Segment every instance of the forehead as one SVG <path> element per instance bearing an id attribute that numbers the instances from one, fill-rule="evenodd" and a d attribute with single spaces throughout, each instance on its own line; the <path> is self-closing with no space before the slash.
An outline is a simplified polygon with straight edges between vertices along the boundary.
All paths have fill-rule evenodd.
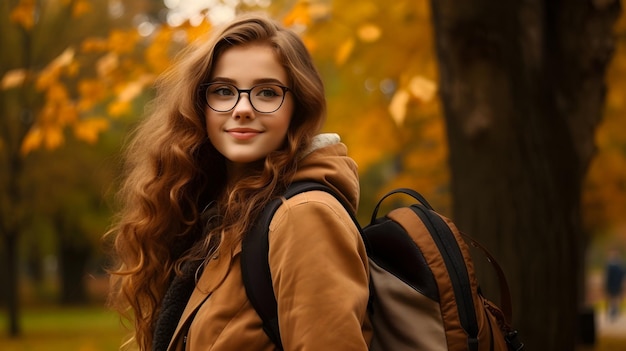
<path id="1" fill-rule="evenodd" d="M 260 80 L 274 79 L 279 81 L 284 84 L 288 84 L 288 76 L 286 70 L 281 64 L 277 53 L 274 48 L 267 44 L 250 44 L 243 46 L 236 46 L 226 49 L 217 59 L 215 63 L 211 79 L 224 78 L 231 80 L 240 85 L 249 85 Z"/>

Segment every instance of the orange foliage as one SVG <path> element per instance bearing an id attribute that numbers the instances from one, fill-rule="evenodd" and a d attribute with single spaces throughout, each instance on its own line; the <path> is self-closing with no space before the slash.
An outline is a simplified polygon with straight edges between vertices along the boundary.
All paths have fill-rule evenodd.
<path id="1" fill-rule="evenodd" d="M 127 54 L 133 52 L 140 38 L 140 37 L 136 29 L 132 28 L 127 30 L 113 30 L 109 35 L 107 48 L 110 52 L 118 54 Z"/>
<path id="2" fill-rule="evenodd" d="M 88 0 L 78 0 L 74 2 L 74 5 L 72 9 L 72 16 L 76 18 L 76 17 L 80 17 L 92 11 L 92 6 Z"/>
<path id="3" fill-rule="evenodd" d="M 328 87 L 329 113 L 326 130 L 338 132 L 349 147 L 352 156 L 358 163 L 361 174 L 378 174 L 376 182 L 382 184 L 378 190 L 373 184 L 363 183 L 362 192 L 374 193 L 378 196 L 391 187 L 405 186 L 414 188 L 426 194 L 440 210 L 446 211 L 449 205 L 447 158 L 447 149 L 444 124 L 436 94 L 437 88 L 436 64 L 433 50 L 429 6 L 426 0 L 415 1 L 403 0 L 391 2 L 379 0 L 358 1 L 335 0 L 326 16 L 300 21 L 309 25 L 303 35 L 320 66 Z M 296 5 L 296 12 L 302 17 L 304 5 Z M 299 4 L 310 4 L 306 0 Z"/>
<path id="4" fill-rule="evenodd" d="M 428 1 L 399 0 L 395 1 L 371 0 L 358 1 L 338 0 L 332 2 L 300 0 L 282 18 L 283 23 L 299 32 L 318 64 L 326 82 L 329 109 L 326 130 L 339 132 L 363 174 L 377 174 L 378 190 L 364 183 L 364 191 L 381 193 L 391 187 L 408 186 L 426 194 L 441 212 L 445 212 L 450 201 L 448 191 L 447 146 L 444 123 L 437 96 L 437 74 Z M 212 25 L 206 20 L 199 24 L 186 22 L 177 27 L 158 26 L 149 37 L 141 37 L 134 28 L 113 30 L 104 38 L 86 37 L 76 48 L 69 47 L 40 71 L 32 72 L 18 68 L 6 73 L 1 82 L 2 89 L 11 89 L 26 83 L 28 76 L 34 74 L 37 89 L 47 98 L 38 113 L 36 122 L 24 141 L 21 152 L 26 153 L 38 147 L 55 147 L 63 142 L 63 128 L 68 127 L 79 138 L 92 143 L 108 128 L 107 118 L 127 115 L 133 112 L 132 102 L 150 87 L 157 75 L 168 67 L 181 47 L 209 32 Z M 592 163 L 583 194 L 585 221 L 589 227 L 624 225 L 626 209 L 626 103 L 626 16 L 623 12 L 616 29 L 621 34 L 607 79 L 609 85 L 605 115 L 597 133 L 598 156 Z M 33 27 L 36 2 L 32 0 L 20 0 L 10 13 L 10 20 L 27 30 Z M 74 5 L 72 14 L 79 16 L 91 11 L 88 0 L 66 2 L 65 6 Z M 97 106 L 104 106 L 109 116 L 91 116 Z M 81 66 L 81 57 L 96 57 L 95 65 Z M 76 77 L 75 88 L 66 87 L 68 77 Z"/>
<path id="5" fill-rule="evenodd" d="M 73 125 L 73 129 L 74 133 L 79 139 L 91 144 L 98 142 L 99 133 L 104 131 L 109 128 L 109 120 L 105 118 L 99 117 L 94 117 L 96 118 L 84 119 L 79 121 Z"/>
<path id="6" fill-rule="evenodd" d="M 19 25 L 28 30 L 32 29 L 35 23 L 35 11 L 36 7 L 35 0 L 20 0 L 10 13 L 10 21 Z"/>
<path id="7" fill-rule="evenodd" d="M 626 225 L 626 100 L 626 14 L 623 10 L 615 28 L 617 36 L 616 47 L 606 78 L 608 87 L 605 110 L 602 121 L 596 132 L 597 154 L 590 167 L 583 192 L 583 211 L 585 223 L 589 230 L 599 232 L 606 231 L 616 233 L 621 232 L 624 240 L 626 240 L 626 233 L 623 229 Z"/>
<path id="8" fill-rule="evenodd" d="M 36 119 L 22 141 L 21 152 L 24 156 L 36 148 L 52 149 L 64 144 L 64 129 L 72 131 L 77 138 L 90 143 L 97 141 L 99 134 L 107 130 L 109 124 L 101 117 L 91 116 L 98 107 L 105 106 L 109 118 L 132 114 L 132 102 L 152 84 L 154 77 L 169 65 L 172 57 L 186 41 L 198 36 L 200 31 L 206 31 L 209 26 L 205 24 L 193 28 L 187 24 L 179 29 L 161 27 L 151 39 L 142 38 L 135 28 L 123 29 L 112 29 L 105 38 L 87 37 L 80 42 L 69 46 L 41 70 L 35 71 L 29 68 L 11 70 L 2 77 L 1 86 L 4 90 L 27 87 L 33 82 L 33 87 L 42 97 L 42 102 L 34 107 Z M 71 17 L 94 16 L 92 2 L 85 0 L 65 0 L 53 3 L 40 3 L 29 0 L 22 0 L 11 9 L 9 20 L 27 30 L 32 30 L 37 23 L 36 13 L 43 11 L 43 7 L 47 6 L 48 13 L 70 13 Z M 179 43 L 181 37 L 177 33 L 185 34 L 183 42 Z"/>
<path id="9" fill-rule="evenodd" d="M 171 58 L 169 52 L 169 43 L 172 41 L 173 29 L 165 28 L 155 33 L 151 45 L 147 49 L 145 55 L 147 64 L 150 70 L 157 72 L 163 72 L 171 63 Z"/>
<path id="10" fill-rule="evenodd" d="M 291 9 L 288 14 L 284 16 L 282 21 L 286 26 L 293 27 L 301 27 L 299 26 L 307 27 L 311 26 L 315 20 L 326 17 L 330 12 L 330 6 L 328 3 L 320 1 L 310 1 L 304 0 L 302 1 L 298 1 Z"/>
<path id="11" fill-rule="evenodd" d="M 88 111 L 94 107 L 99 101 L 103 100 L 106 95 L 105 87 L 101 80 L 93 79 L 85 79 L 78 82 L 79 101 L 77 107 L 79 111 L 83 112 Z"/>
<path id="12" fill-rule="evenodd" d="M 45 98 L 43 104 L 36 114 L 36 121 L 25 137 L 21 147 L 22 154 L 26 154 L 35 149 L 43 146 L 48 149 L 55 149 L 64 142 L 63 128 L 70 125 L 78 120 L 78 112 L 75 104 L 70 97 L 67 88 L 61 81 L 62 75 L 72 75 L 76 74 L 76 66 L 74 63 L 75 52 L 72 48 L 68 48 L 52 61 L 38 74 L 35 85 L 36 89 L 43 93 Z"/>

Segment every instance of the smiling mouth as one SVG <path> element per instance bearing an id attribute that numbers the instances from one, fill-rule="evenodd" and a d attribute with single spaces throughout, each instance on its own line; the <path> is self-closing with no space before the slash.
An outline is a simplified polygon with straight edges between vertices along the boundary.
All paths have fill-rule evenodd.
<path id="1" fill-rule="evenodd" d="M 246 129 L 229 129 L 231 130 L 226 130 L 227 133 L 233 137 L 240 140 L 245 140 L 250 139 L 260 134 L 261 134 L 261 132 L 256 130 Z"/>

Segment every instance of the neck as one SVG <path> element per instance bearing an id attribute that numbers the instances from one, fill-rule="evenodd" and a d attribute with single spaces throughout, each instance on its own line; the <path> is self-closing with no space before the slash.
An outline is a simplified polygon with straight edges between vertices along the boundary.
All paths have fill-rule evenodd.
<path id="1" fill-rule="evenodd" d="M 226 167 L 227 173 L 227 184 L 231 189 L 236 183 L 252 174 L 257 170 L 263 167 L 264 160 L 260 160 L 255 162 L 249 163 L 235 163 L 227 161 Z"/>

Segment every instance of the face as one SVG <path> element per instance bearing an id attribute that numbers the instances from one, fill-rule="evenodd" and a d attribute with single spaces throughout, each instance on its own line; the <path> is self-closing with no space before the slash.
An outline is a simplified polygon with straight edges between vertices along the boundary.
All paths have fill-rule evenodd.
<path id="1" fill-rule="evenodd" d="M 263 105 L 268 97 L 275 98 L 276 91 L 263 89 L 241 93 L 238 101 L 232 110 L 225 112 L 218 112 L 206 105 L 205 112 L 208 137 L 213 145 L 226 159 L 230 170 L 245 168 L 246 165 L 262 160 L 271 152 L 276 150 L 284 143 L 294 107 L 292 92 L 284 92 L 283 104 L 275 111 L 267 113 L 258 112 L 251 103 L 250 95 L 256 107 L 266 111 Z M 224 83 L 229 85 L 213 85 L 210 93 L 217 102 L 212 105 L 223 104 L 224 99 L 237 99 L 237 91 L 231 87 L 241 90 L 250 89 L 256 86 L 270 84 L 284 86 L 289 85 L 287 72 L 278 61 L 276 53 L 269 45 L 255 44 L 229 48 L 218 57 L 209 83 Z"/>

